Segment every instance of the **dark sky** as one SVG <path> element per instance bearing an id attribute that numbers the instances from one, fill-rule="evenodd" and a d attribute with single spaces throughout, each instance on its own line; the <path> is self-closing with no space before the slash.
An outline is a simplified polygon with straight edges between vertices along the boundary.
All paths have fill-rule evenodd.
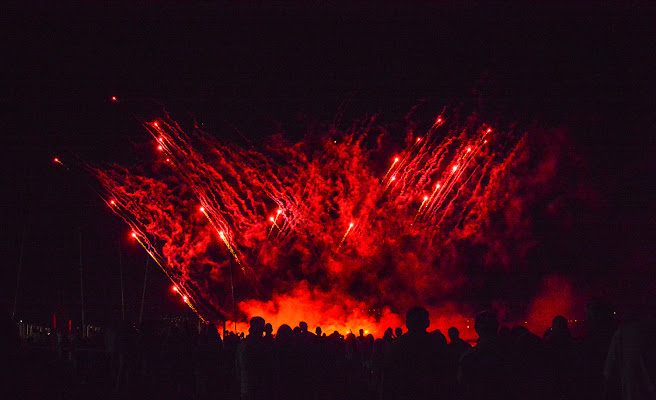
<path id="1" fill-rule="evenodd" d="M 105 207 L 87 185 L 88 176 L 53 165 L 52 158 L 78 156 L 95 163 L 131 160 L 132 144 L 148 140 L 135 117 L 150 118 L 163 106 L 181 120 L 196 118 L 211 133 L 233 137 L 233 126 L 252 139 L 268 133 L 276 123 L 293 132 L 301 116 L 331 122 L 346 103 L 345 121 L 379 112 L 383 120 L 399 119 L 424 98 L 439 112 L 442 108 L 476 101 L 479 88 L 509 120 L 566 128 L 590 167 L 590 184 L 596 186 L 607 203 L 601 231 L 581 234 L 581 252 L 608 268 L 607 296 L 638 293 L 625 301 L 644 302 L 654 286 L 655 169 L 656 45 L 655 8 L 647 5 L 540 4 L 530 6 L 464 3 L 426 4 L 315 2 L 305 6 L 277 6 L 260 4 L 150 4 L 96 3 L 74 6 L 36 2 L 0 5 L 2 134 L 1 258 L 3 263 L 0 300 L 10 311 L 13 305 L 21 246 L 24 242 L 18 314 L 41 319 L 62 298 L 75 317 L 79 304 L 79 238 L 81 234 L 89 319 L 99 321 L 120 305 L 118 257 L 120 243 L 126 282 L 126 301 L 136 316 L 146 256 L 126 239 L 127 229 Z M 160 273 L 153 268 L 146 306 L 176 312 L 183 310 Z M 108 101 L 117 95 L 119 104 Z"/>

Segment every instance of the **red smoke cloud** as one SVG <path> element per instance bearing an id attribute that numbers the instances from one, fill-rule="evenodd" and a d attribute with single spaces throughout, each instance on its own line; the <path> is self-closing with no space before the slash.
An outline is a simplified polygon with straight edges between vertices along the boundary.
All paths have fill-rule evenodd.
<path id="1" fill-rule="evenodd" d="M 275 136 L 255 150 L 224 143 L 198 130 L 188 134 L 168 118 L 144 125 L 154 139 L 156 159 L 151 169 L 115 167 L 92 170 L 104 187 L 107 204 L 131 227 L 144 247 L 189 300 L 189 305 L 206 319 L 242 320 L 259 314 L 276 327 L 283 322 L 295 326 L 301 319 L 328 332 L 362 328 L 380 336 L 386 327 L 404 326 L 403 312 L 412 305 L 424 305 L 433 311 L 432 329 L 455 325 L 464 332 L 474 324 L 461 315 L 469 315 L 478 306 L 454 300 L 472 298 L 491 269 L 506 273 L 527 268 L 526 259 L 537 242 L 533 234 L 533 216 L 568 187 L 555 185 L 561 177 L 560 167 L 564 160 L 559 141 L 549 142 L 544 133 L 536 139 L 527 133 L 506 132 L 469 118 L 465 127 L 440 115 L 420 136 L 418 127 L 407 128 L 406 149 L 394 152 L 380 139 L 389 135 L 382 127 L 369 126 L 342 133 L 330 132 L 293 144 Z M 551 311 L 561 308 L 549 305 Z"/>

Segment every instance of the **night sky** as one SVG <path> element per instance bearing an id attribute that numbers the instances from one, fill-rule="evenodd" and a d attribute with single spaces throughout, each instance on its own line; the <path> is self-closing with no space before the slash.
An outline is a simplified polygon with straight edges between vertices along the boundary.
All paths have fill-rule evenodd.
<path id="1" fill-rule="evenodd" d="M 135 155 L 150 139 L 138 122 L 159 116 L 164 108 L 184 125 L 197 121 L 206 131 L 230 141 L 255 140 L 283 130 L 290 139 L 300 139 L 310 120 L 329 123 L 339 115 L 345 122 L 376 114 L 384 123 L 399 120 L 415 106 L 425 101 L 428 115 L 436 115 L 445 107 L 473 109 L 482 107 L 507 123 L 565 130 L 573 148 L 580 157 L 585 185 L 594 192 L 589 201 L 572 211 L 570 230 L 563 238 L 558 224 L 546 224 L 537 237 L 545 242 L 540 251 L 556 273 L 571 277 L 586 295 L 604 296 L 619 304 L 654 303 L 655 279 L 656 167 L 653 156 L 656 149 L 656 8 L 646 5 L 545 4 L 529 6 L 496 4 L 423 4 L 315 2 L 305 6 L 276 6 L 256 3 L 127 5 L 123 3 L 65 6 L 42 3 L 0 5 L 1 68 L 0 93 L 3 127 L 1 135 L 1 256 L 0 304 L 12 312 L 20 254 L 24 244 L 16 315 L 45 321 L 61 300 L 74 319 L 79 317 L 80 280 L 79 261 L 81 236 L 87 322 L 98 322 L 115 317 L 120 305 L 119 254 L 121 250 L 129 318 L 137 319 L 146 254 L 128 239 L 128 230 L 94 193 L 92 178 L 75 168 L 75 156 L 90 163 L 135 163 Z M 181 313 L 185 310 L 161 272 L 151 264 L 145 307 L 154 314 Z M 66 161 L 68 169 L 52 163 L 54 156 Z"/>

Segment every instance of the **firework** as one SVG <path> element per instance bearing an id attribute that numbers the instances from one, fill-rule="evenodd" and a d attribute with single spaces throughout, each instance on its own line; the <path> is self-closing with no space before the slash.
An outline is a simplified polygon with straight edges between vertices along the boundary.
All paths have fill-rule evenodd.
<path id="1" fill-rule="evenodd" d="M 369 132 L 345 132 L 339 141 L 326 138 L 321 144 L 289 143 L 272 139 L 259 150 L 241 148 L 196 130 L 188 134 L 167 117 L 144 125 L 157 149 L 152 170 L 145 172 L 117 166 L 92 170 L 104 188 L 110 207 L 134 230 L 136 239 L 169 277 L 193 309 L 206 317 L 243 319 L 256 313 L 271 317 L 286 315 L 281 304 L 296 304 L 292 299 L 304 298 L 304 304 L 312 304 L 316 324 L 344 328 L 355 321 L 378 333 L 377 321 L 398 321 L 394 313 L 412 304 L 440 304 L 464 286 L 465 272 L 456 267 L 460 241 L 491 242 L 491 228 L 487 222 L 503 209 L 509 189 L 505 176 L 523 160 L 526 144 L 518 135 L 494 131 L 484 123 L 464 128 L 452 121 L 448 127 L 440 114 L 419 138 L 409 136 L 407 149 L 388 149 L 378 145 L 370 149 L 365 143 Z M 382 153 L 392 163 L 382 169 L 377 161 Z M 233 277 L 231 263 L 235 261 L 241 272 Z"/>

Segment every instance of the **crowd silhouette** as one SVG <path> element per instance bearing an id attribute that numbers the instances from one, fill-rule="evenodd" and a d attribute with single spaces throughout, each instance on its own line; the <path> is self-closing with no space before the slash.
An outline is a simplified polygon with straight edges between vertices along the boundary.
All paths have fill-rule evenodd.
<path id="1" fill-rule="evenodd" d="M 476 315 L 474 325 L 478 338 L 473 346 L 460 338 L 458 329 L 450 327 L 446 336 L 439 330 L 429 331 L 429 312 L 423 307 L 412 307 L 406 314 L 406 330 L 388 328 L 382 338 L 359 334 L 324 333 L 319 326 L 312 333 L 302 320 L 296 327 L 281 325 L 274 334 L 272 325 L 260 317 L 252 317 L 248 334 L 225 333 L 221 336 L 214 325 L 199 325 L 184 320 L 164 325 L 150 322 L 138 327 L 120 322 L 84 339 L 78 335 L 67 337 L 60 332 L 46 338 L 32 338 L 30 343 L 21 343 L 9 318 L 3 318 L 1 349 L 8 368 L 5 373 L 7 398 L 136 398 L 140 396 L 163 399 L 315 399 L 362 399 L 381 400 L 404 399 L 655 399 L 656 365 L 656 320 L 653 311 L 617 327 L 612 308 L 606 302 L 594 301 L 587 306 L 587 334 L 579 339 L 571 336 L 566 318 L 557 315 L 547 331 L 541 337 L 522 326 L 502 327 L 494 312 L 485 311 Z"/>

